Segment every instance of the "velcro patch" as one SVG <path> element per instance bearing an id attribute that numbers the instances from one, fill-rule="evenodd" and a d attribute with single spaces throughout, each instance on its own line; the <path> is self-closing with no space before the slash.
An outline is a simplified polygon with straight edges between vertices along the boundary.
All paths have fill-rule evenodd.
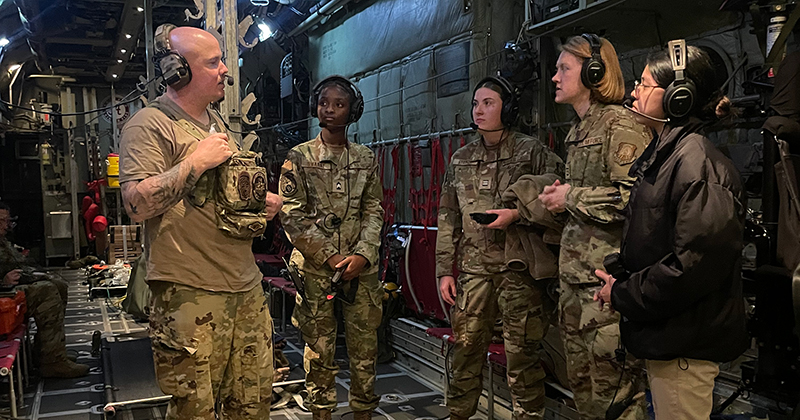
<path id="1" fill-rule="evenodd" d="M 637 146 L 631 143 L 621 142 L 619 145 L 617 150 L 614 154 L 614 160 L 617 164 L 621 165 L 625 165 L 633 163 L 636 160 L 637 156 L 636 157 Z"/>
<path id="2" fill-rule="evenodd" d="M 280 180 L 280 190 L 285 197 L 290 197 L 297 193 L 297 182 L 294 173 L 288 172 L 283 175 Z"/>
<path id="3" fill-rule="evenodd" d="M 603 140 L 603 136 L 599 136 L 595 137 L 589 137 L 583 140 L 578 146 L 579 147 L 583 147 L 595 145 L 602 144 Z"/>

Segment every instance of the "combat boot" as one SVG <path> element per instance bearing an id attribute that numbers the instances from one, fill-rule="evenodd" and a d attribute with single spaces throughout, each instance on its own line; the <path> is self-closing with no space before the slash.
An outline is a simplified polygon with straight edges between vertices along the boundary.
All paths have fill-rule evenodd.
<path id="1" fill-rule="evenodd" d="M 354 420 L 371 420 L 372 416 L 372 410 L 366 410 L 362 411 L 356 411 L 352 414 L 354 414 Z"/>
<path id="2" fill-rule="evenodd" d="M 332 411 L 323 409 L 324 410 L 312 411 L 312 420 L 331 420 L 331 412 Z"/>
<path id="3" fill-rule="evenodd" d="M 89 372 L 89 366 L 84 364 L 80 364 L 67 360 L 54 363 L 42 364 L 40 367 L 41 376 L 45 378 L 74 378 L 86 376 Z"/>

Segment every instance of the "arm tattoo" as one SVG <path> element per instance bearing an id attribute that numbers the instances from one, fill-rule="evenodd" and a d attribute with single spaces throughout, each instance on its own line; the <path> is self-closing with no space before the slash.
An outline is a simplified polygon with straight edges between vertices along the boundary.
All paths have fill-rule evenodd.
<path id="1" fill-rule="evenodd" d="M 191 190 L 199 179 L 199 175 L 189 160 L 185 160 L 178 165 L 159 175 L 150 177 L 140 181 L 125 182 L 122 186 L 122 194 L 129 216 L 135 221 L 141 221 L 161 215 L 184 198 Z"/>

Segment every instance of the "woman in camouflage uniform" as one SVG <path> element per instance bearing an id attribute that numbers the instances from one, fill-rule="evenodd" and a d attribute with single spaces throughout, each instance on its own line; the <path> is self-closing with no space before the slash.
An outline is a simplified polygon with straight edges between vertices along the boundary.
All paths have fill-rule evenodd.
<path id="1" fill-rule="evenodd" d="M 355 85 L 342 76 L 332 76 L 320 82 L 314 90 L 310 101 L 311 115 L 319 118 L 322 131 L 316 138 L 295 147 L 289 152 L 282 168 L 280 191 L 284 203 L 280 219 L 294 247 L 290 261 L 304 277 L 304 293 L 298 294 L 292 322 L 301 332 L 306 345 L 304 359 L 308 395 L 304 404 L 312 412 L 314 420 L 331 420 L 331 412 L 337 405 L 335 379 L 338 369 L 333 356 L 336 349 L 337 323 L 333 294 L 347 295 L 350 302 L 342 305 L 347 349 L 350 362 L 350 406 L 354 413 L 353 420 L 369 420 L 380 399 L 374 392 L 377 351 L 377 329 L 381 320 L 383 291 L 378 276 L 378 251 L 383 220 L 382 189 L 377 160 L 370 149 L 362 145 L 348 142 L 346 130 L 348 125 L 358 120 L 363 110 L 363 98 Z M 341 289 L 336 291 L 331 279 L 336 271 L 341 271 Z"/>
<path id="2" fill-rule="evenodd" d="M 452 376 L 447 395 L 447 406 L 453 420 L 466 419 L 475 414 L 482 387 L 483 367 L 498 312 L 503 320 L 503 334 L 507 359 L 507 375 L 512 397 L 514 419 L 542 419 L 544 412 L 544 372 L 539 361 L 538 350 L 545 328 L 542 307 L 542 288 L 527 271 L 510 271 L 506 264 L 506 238 L 508 227 L 529 222 L 521 219 L 520 213 L 527 214 L 522 208 L 517 208 L 516 201 L 508 202 L 504 193 L 523 176 L 539 176 L 547 178 L 541 185 L 549 185 L 563 173 L 563 161 L 535 139 L 515 131 L 511 127 L 518 111 L 513 87 L 504 79 L 489 76 L 478 84 L 474 92 L 472 115 L 480 137 L 454 153 L 443 183 L 439 207 L 436 261 L 441 297 L 453 307 L 451 320 L 456 341 L 453 353 Z M 498 219 L 487 225 L 480 224 L 469 215 L 476 212 L 496 214 Z M 540 280 L 556 276 L 555 256 L 551 267 L 539 267 Z M 542 252 L 553 255 L 540 239 Z M 535 200 L 542 187 L 531 195 Z M 454 266 L 459 271 L 458 280 L 454 275 Z"/>
<path id="3" fill-rule="evenodd" d="M 613 401 L 618 403 L 637 396 L 620 418 L 629 419 L 647 418 L 642 390 L 645 382 L 640 368 L 630 360 L 626 364 L 617 359 L 616 350 L 620 347 L 619 332 L 619 316 L 608 311 L 602 312 L 593 301 L 594 292 L 600 289 L 600 280 L 593 274 L 595 269 L 602 269 L 605 256 L 619 249 L 624 218 L 622 211 L 627 204 L 634 178 L 628 175 L 631 165 L 645 148 L 651 137 L 648 129 L 634 120 L 632 114 L 619 105 L 624 97 L 624 82 L 615 50 L 609 41 L 592 34 L 571 38 L 562 46 L 554 78 L 556 103 L 572 105 L 577 116 L 565 141 L 568 149 L 565 184 L 556 183 L 546 188 L 540 198 L 553 213 L 567 213 L 568 219 L 562 233 L 559 273 L 560 281 L 559 322 L 566 355 L 568 377 L 578 411 L 586 419 L 604 419 Z M 625 375 L 622 371 L 624 366 L 628 367 Z M 614 411 L 623 409 L 617 404 Z"/>

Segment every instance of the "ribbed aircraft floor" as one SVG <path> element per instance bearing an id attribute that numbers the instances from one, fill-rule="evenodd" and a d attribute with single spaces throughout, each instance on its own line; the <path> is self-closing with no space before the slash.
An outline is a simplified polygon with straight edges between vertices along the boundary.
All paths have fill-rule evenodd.
<path id="1" fill-rule="evenodd" d="M 100 330 L 107 341 L 112 341 L 130 336 L 139 336 L 146 332 L 148 324 L 136 322 L 128 315 L 115 309 L 103 298 L 88 299 L 89 291 L 80 270 L 62 270 L 61 275 L 70 282 L 69 297 L 65 325 L 68 350 L 77 352 L 79 362 L 91 365 L 91 372 L 87 377 L 73 379 L 40 379 L 31 373 L 31 382 L 25 389 L 24 406 L 20 407 L 18 417 L 30 419 L 98 420 L 106 417 L 103 411 L 106 400 L 104 388 L 109 385 L 123 391 L 126 384 L 122 374 L 114 375 L 113 384 L 104 384 L 103 358 L 91 356 L 93 331 Z M 385 417 L 389 420 L 432 420 L 446 417 L 447 412 L 440 389 L 396 363 L 379 365 L 376 392 L 382 395 L 382 401 L 375 414 L 375 418 Z M 334 419 L 350 420 L 352 415 L 348 407 L 349 374 L 345 348 L 341 345 L 337 350 L 337 361 L 342 369 L 336 378 L 339 407 L 334 413 Z M 115 418 L 122 420 L 164 419 L 165 404 L 133 407 L 117 410 Z M 302 344 L 296 338 L 292 328 L 288 327 L 286 332 L 288 339 L 284 351 L 293 366 L 289 380 L 302 378 Z M 310 420 L 311 415 L 290 402 L 288 407 L 272 410 L 271 418 L 279 420 Z M 8 414 L 8 402 L 0 402 L 0 416 Z M 131 357 L 131 363 L 141 364 L 141 357 Z M 0 384 L 0 389 L 7 390 L 7 384 Z"/>
<path id="2" fill-rule="evenodd" d="M 90 365 L 91 371 L 86 377 L 74 379 L 39 379 L 32 369 L 30 383 L 25 388 L 24 405 L 19 408 L 18 418 L 32 419 L 98 420 L 111 417 L 102 411 L 107 402 L 105 387 L 110 386 L 120 395 L 126 395 L 126 387 L 142 387 L 141 378 L 127 381 L 125 376 L 136 370 L 134 365 L 145 365 L 151 354 L 144 354 L 147 348 L 140 339 L 134 356 L 115 355 L 112 369 L 127 362 L 123 369 L 117 368 L 111 383 L 106 383 L 102 357 L 91 356 L 93 331 L 100 330 L 107 343 L 146 336 L 147 324 L 137 322 L 128 315 L 113 308 L 108 299 L 101 298 L 89 299 L 89 289 L 80 270 L 64 270 L 60 273 L 70 284 L 66 321 L 67 349 L 77 353 L 79 362 Z M 379 365 L 376 392 L 383 397 L 373 418 L 391 420 L 434 420 L 447 418 L 448 411 L 444 406 L 441 385 L 434 374 L 426 370 L 426 365 L 418 356 L 411 360 L 398 349 L 398 362 Z M 336 379 L 339 408 L 334 412 L 333 419 L 352 420 L 352 415 L 348 407 L 349 374 L 345 347 L 339 345 L 336 358 L 341 370 Z M 165 404 L 154 404 L 118 409 L 114 418 L 122 420 L 164 419 Z M 293 367 L 289 380 L 300 379 L 304 376 L 302 366 L 302 344 L 290 325 L 286 330 L 287 345 L 284 351 Z M 286 406 L 272 411 L 271 418 L 279 420 L 310 420 L 312 416 L 290 401 Z M 562 404 L 548 399 L 546 419 L 569 419 L 575 416 Z M 0 418 L 9 416 L 7 395 L 0 395 Z M 7 383 L 0 383 L 0 393 L 8 389 Z M 473 418 L 483 420 L 487 417 L 480 412 Z M 435 353 L 439 345 L 427 343 Z M 156 384 L 152 382 L 151 387 L 158 393 Z M 751 416 L 730 416 L 739 419 Z M 151 364 L 144 369 L 153 369 Z"/>

